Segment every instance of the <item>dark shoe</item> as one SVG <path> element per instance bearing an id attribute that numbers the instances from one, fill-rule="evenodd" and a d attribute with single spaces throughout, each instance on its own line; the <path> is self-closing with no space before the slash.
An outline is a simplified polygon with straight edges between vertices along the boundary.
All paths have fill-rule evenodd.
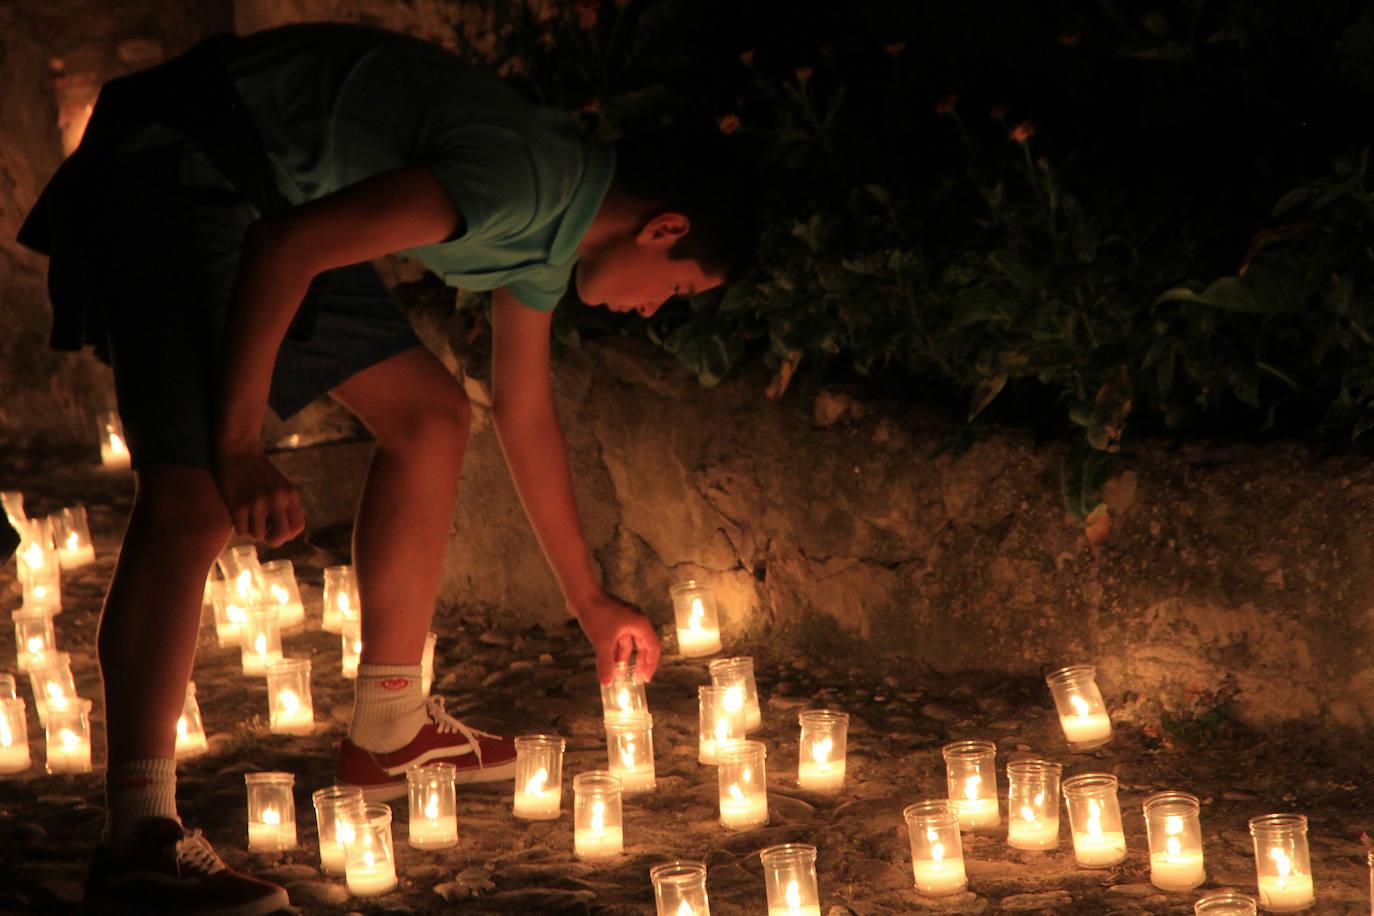
<path id="1" fill-rule="evenodd" d="M 84 889 L 83 906 L 89 910 L 102 913 L 189 914 L 196 916 L 263 916 L 289 906 L 289 898 L 284 888 L 238 873 L 226 867 L 200 831 L 186 831 L 176 821 L 151 817 L 143 828 L 132 852 L 117 857 L 102 845 L 92 859 Z"/>
<path id="2" fill-rule="evenodd" d="M 368 802 L 383 802 L 404 796 L 407 790 L 406 771 L 411 767 L 434 762 L 443 762 L 455 765 L 458 784 L 496 782 L 514 779 L 516 753 L 512 739 L 489 734 L 467 726 L 445 712 L 443 698 L 435 695 L 427 701 L 428 720 L 411 742 L 404 747 L 391 752 L 375 753 L 362 749 L 346 738 L 340 744 L 336 766 L 336 784 L 361 787 Z"/>

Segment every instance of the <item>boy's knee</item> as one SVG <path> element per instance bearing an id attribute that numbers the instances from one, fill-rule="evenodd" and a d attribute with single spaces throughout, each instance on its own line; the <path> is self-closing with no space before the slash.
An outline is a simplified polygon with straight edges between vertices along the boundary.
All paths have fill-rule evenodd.
<path id="1" fill-rule="evenodd" d="M 384 448 L 405 453 L 440 452 L 459 458 L 466 446 L 471 422 L 471 404 L 464 390 L 456 380 L 449 380 L 446 384 L 434 385 L 399 404 L 384 417 L 369 424 L 379 444 Z"/>
<path id="2" fill-rule="evenodd" d="M 208 471 L 193 471 L 181 469 L 159 469 L 141 474 L 131 524 L 153 529 L 168 542 L 215 556 L 227 542 L 232 531 L 232 522 L 213 478 Z"/>

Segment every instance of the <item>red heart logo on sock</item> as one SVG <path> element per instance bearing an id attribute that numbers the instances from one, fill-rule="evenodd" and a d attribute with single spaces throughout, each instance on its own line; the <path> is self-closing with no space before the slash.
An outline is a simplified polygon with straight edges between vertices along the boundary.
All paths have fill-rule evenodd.
<path id="1" fill-rule="evenodd" d="M 406 689 L 411 683 L 411 679 L 404 677 L 393 677 L 382 680 L 379 685 L 382 689 L 390 691 L 396 691 Z"/>

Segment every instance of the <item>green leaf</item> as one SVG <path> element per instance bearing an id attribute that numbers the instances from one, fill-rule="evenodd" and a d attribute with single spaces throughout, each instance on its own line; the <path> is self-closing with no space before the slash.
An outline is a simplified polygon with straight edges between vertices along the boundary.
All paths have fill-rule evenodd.
<path id="1" fill-rule="evenodd" d="M 1171 301 L 1192 302 L 1231 312 L 1254 314 L 1269 314 L 1268 309 L 1260 303 L 1240 279 L 1233 277 L 1225 277 L 1212 282 L 1201 294 L 1182 287 L 1169 290 L 1162 294 L 1155 300 L 1155 304 Z"/>

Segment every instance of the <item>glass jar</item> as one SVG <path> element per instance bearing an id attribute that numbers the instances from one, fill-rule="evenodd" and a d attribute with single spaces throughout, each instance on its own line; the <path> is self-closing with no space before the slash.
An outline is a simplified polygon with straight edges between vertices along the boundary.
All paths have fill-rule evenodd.
<path id="1" fill-rule="evenodd" d="M 61 706 L 77 697 L 77 693 L 70 661 L 70 655 L 65 652 L 51 652 L 47 658 L 47 664 L 40 667 L 31 667 L 29 671 L 31 686 L 34 695 L 36 711 L 43 726 L 47 727 L 48 709 Z"/>
<path id="2" fill-rule="evenodd" d="M 1143 804 L 1151 862 L 1151 883 L 1162 890 L 1178 892 L 1191 890 L 1206 881 L 1200 822 L 1200 804 L 1196 796 L 1180 791 L 1165 791 L 1149 796 Z"/>
<path id="3" fill-rule="evenodd" d="M 621 780 L 623 793 L 627 795 L 653 790 L 656 785 L 655 765 L 652 738 L 652 717 L 646 713 L 605 720 L 609 765 L 609 771 Z"/>
<path id="4" fill-rule="evenodd" d="M 1250 820 L 1249 827 L 1254 843 L 1260 908 L 1269 912 L 1297 912 L 1311 907 L 1315 901 L 1314 889 L 1307 833 L 1307 819 L 1304 815 L 1280 813 L 1264 815 Z"/>
<path id="5" fill-rule="evenodd" d="M 712 655 L 722 650 L 716 602 L 710 587 L 698 580 L 691 579 L 671 585 L 670 592 L 675 614 L 679 650 L 679 654 L 685 657 L 700 657 Z"/>
<path id="6" fill-rule="evenodd" d="M 188 759 L 204 753 L 208 750 L 208 743 L 196 696 L 195 682 L 188 681 L 182 712 L 177 721 L 174 754 L 175 759 Z"/>
<path id="7" fill-rule="evenodd" d="M 751 733 L 762 727 L 761 710 L 752 657 L 741 656 L 714 660 L 707 664 L 713 686 L 735 688 L 735 692 L 727 692 L 727 704 L 731 706 L 743 704 L 746 733 Z"/>
<path id="8" fill-rule="evenodd" d="M 1095 667 L 1087 665 L 1073 665 L 1054 671 L 1046 677 L 1059 715 L 1061 727 L 1071 748 L 1076 751 L 1083 751 L 1106 745 L 1112 738 L 1112 724 L 1100 691 L 1095 680 Z"/>
<path id="9" fill-rule="evenodd" d="M 763 866 L 766 895 L 769 916 L 821 916 L 816 871 L 817 847 L 805 844 L 789 843 L 764 848 L 759 854 Z"/>
<path id="10" fill-rule="evenodd" d="M 260 565 L 263 603 L 278 609 L 279 625 L 283 631 L 291 632 L 303 628 L 305 621 L 305 614 L 293 563 L 289 560 L 274 560 Z"/>
<path id="11" fill-rule="evenodd" d="M 315 791 L 311 797 L 316 814 L 322 870 L 328 874 L 340 876 L 345 874 L 346 845 L 354 839 L 354 823 L 363 820 L 364 797 L 360 788 L 355 786 L 332 785 Z"/>
<path id="12" fill-rule="evenodd" d="M 49 703 L 46 732 L 47 773 L 83 773 L 91 771 L 91 735 L 90 722 L 91 700 L 73 697 L 64 700 L 60 706 Z"/>
<path id="13" fill-rule="evenodd" d="M 247 619 L 248 604 L 237 596 L 237 592 L 229 580 L 217 579 L 209 582 L 208 586 L 213 610 L 217 641 L 219 647 L 241 646 L 243 629 Z"/>
<path id="14" fill-rule="evenodd" d="M 1076 864 L 1084 868 L 1106 868 L 1120 863 L 1126 859 L 1126 844 L 1118 798 L 1118 778 L 1109 774 L 1091 773 L 1074 776 L 1063 782 L 1062 789 L 1069 815 Z"/>
<path id="15" fill-rule="evenodd" d="M 734 830 L 752 829 L 768 823 L 769 817 L 766 785 L 766 747 L 762 742 L 751 740 L 737 740 L 718 748 L 717 757 L 721 825 Z"/>
<path id="16" fill-rule="evenodd" d="M 833 793 L 842 790 L 846 774 L 848 714 L 834 709 L 803 710 L 799 715 L 800 732 L 799 749 L 798 783 L 801 788 L 821 793 Z"/>
<path id="17" fill-rule="evenodd" d="M 1194 910 L 1195 916 L 1257 916 L 1257 904 L 1252 896 L 1229 890 L 1206 894 L 1195 903 Z"/>
<path id="18" fill-rule="evenodd" d="M 311 687 L 311 660 L 307 658 L 284 658 L 280 661 L 267 665 L 266 672 L 269 706 L 270 730 L 275 733 L 305 735 L 314 731 L 313 706 Z"/>
<path id="19" fill-rule="evenodd" d="M 710 912 L 707 890 L 707 869 L 704 863 L 675 861 L 650 868 L 650 878 L 654 888 L 656 904 L 656 916 L 709 916 Z"/>
<path id="20" fill-rule="evenodd" d="M 17 658 L 16 665 L 17 671 L 26 673 L 33 667 L 41 668 L 47 661 L 50 654 L 56 651 L 56 640 L 52 617 L 46 609 L 29 609 L 21 608 L 11 613 L 14 625 Z"/>
<path id="21" fill-rule="evenodd" d="M 949 800 L 929 800 L 910 805 L 903 812 L 909 834 L 915 883 L 918 892 L 927 896 L 943 896 L 963 891 L 968 883 L 964 863 L 956 803 Z"/>
<path id="22" fill-rule="evenodd" d="M 90 532 L 87 511 L 84 506 L 78 505 L 63 509 L 52 517 L 53 533 L 60 568 L 65 571 L 80 568 L 93 562 L 95 558 L 93 542 Z"/>
<path id="23" fill-rule="evenodd" d="M 458 841 L 456 810 L 456 766 L 446 763 L 435 763 L 411 768 L 406 772 L 409 800 L 409 842 L 412 847 L 423 849 L 447 848 L 456 845 Z"/>
<path id="24" fill-rule="evenodd" d="M 248 849 L 252 852 L 275 852 L 294 849 L 298 843 L 293 792 L 294 774 L 282 772 L 262 772 L 244 774 L 247 792 Z"/>
<path id="25" fill-rule="evenodd" d="M 341 664 L 341 673 L 344 678 L 355 679 L 357 675 L 361 652 L 363 645 L 361 623 L 360 619 L 346 618 L 340 624 Z"/>
<path id="26" fill-rule="evenodd" d="M 118 412 L 114 410 L 102 411 L 99 417 L 98 427 L 100 436 L 100 450 L 102 466 L 108 470 L 128 470 L 131 466 L 131 458 Z"/>
<path id="27" fill-rule="evenodd" d="M 648 713 L 648 707 L 644 684 L 638 677 L 633 662 L 617 662 L 614 667 L 611 684 L 600 687 L 604 718 L 608 720 L 620 716 L 629 716 Z"/>
<path id="28" fill-rule="evenodd" d="M 243 674 L 253 676 L 264 676 L 269 665 L 282 660 L 282 647 L 278 613 L 274 607 L 260 606 L 249 606 L 241 632 L 241 657 Z"/>
<path id="29" fill-rule="evenodd" d="M 391 808 L 384 804 L 366 804 L 360 807 L 351 807 L 347 809 L 351 816 L 352 839 L 345 843 L 345 876 L 347 888 L 351 894 L 362 897 L 382 895 L 397 887 L 396 865 L 391 826 L 392 820 Z"/>
<path id="30" fill-rule="evenodd" d="M 1039 759 L 1026 759 L 1007 763 L 1008 793 L 1008 843 L 1011 847 L 1024 850 L 1049 850 L 1057 848 L 1059 841 L 1059 805 L 1061 765 L 1047 760 Z"/>
<path id="31" fill-rule="evenodd" d="M 514 816 L 528 820 L 553 820 L 560 816 L 562 763 L 566 744 L 563 738 L 550 735 L 528 735 L 515 738 L 516 759 L 514 805 Z"/>
<path id="32" fill-rule="evenodd" d="M 605 771 L 591 771 L 577 775 L 573 780 L 574 796 L 574 850 L 577 857 L 583 859 L 599 859 L 617 856 L 623 852 L 623 821 L 620 779 Z"/>
<path id="33" fill-rule="evenodd" d="M 716 765 L 720 747 L 745 738 L 745 724 L 743 707 L 728 703 L 728 688 L 701 685 L 698 689 L 699 701 L 699 762 L 706 765 Z"/>
<path id="34" fill-rule="evenodd" d="M 941 749 L 946 766 L 948 797 L 956 802 L 961 830 L 982 830 L 998 827 L 1001 823 L 996 766 L 996 745 L 993 741 L 973 740 L 961 740 L 946 745 Z"/>
<path id="35" fill-rule="evenodd" d="M 24 700 L 13 696 L 0 696 L 0 774 L 12 774 L 26 771 L 31 765 Z"/>
<path id="36" fill-rule="evenodd" d="M 323 572 L 323 604 L 322 627 L 326 632 L 339 633 L 343 620 L 360 619 L 361 605 L 354 569 L 351 565 L 339 565 L 325 568 Z"/>

